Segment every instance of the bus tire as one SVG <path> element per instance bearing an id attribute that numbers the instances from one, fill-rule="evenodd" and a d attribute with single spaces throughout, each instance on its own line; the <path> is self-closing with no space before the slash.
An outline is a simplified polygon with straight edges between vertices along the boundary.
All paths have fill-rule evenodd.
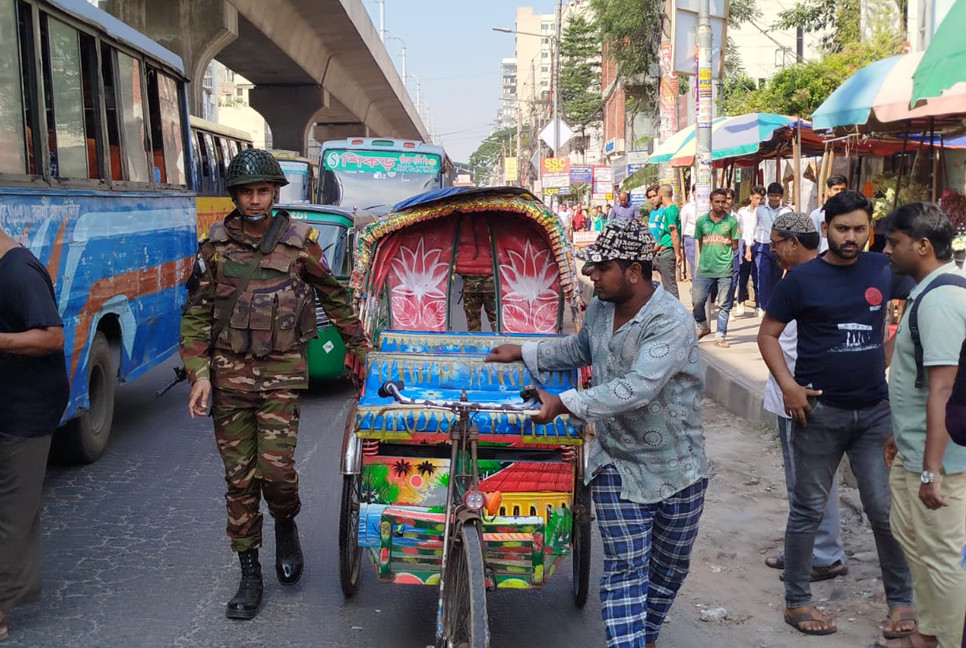
<path id="1" fill-rule="evenodd" d="M 90 403 L 88 408 L 78 417 L 71 421 L 55 434 L 54 439 L 56 456 L 70 463 L 93 463 L 102 455 L 108 443 L 113 418 L 116 382 L 111 360 L 110 346 L 105 335 L 99 330 L 95 335 L 90 348 L 87 376 L 87 386 Z"/>

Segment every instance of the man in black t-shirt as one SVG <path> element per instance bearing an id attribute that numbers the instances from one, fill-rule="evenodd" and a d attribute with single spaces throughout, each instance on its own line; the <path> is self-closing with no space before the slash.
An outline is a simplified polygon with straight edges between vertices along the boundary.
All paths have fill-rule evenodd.
<path id="1" fill-rule="evenodd" d="M 8 636 L 5 611 L 17 605 L 39 600 L 41 583 L 40 537 L 40 513 L 41 493 L 52 432 L 56 429 L 67 403 L 69 389 L 65 363 L 63 331 L 49 274 L 34 256 L 0 229 L 0 383 L 4 390 L 0 403 L 0 642 Z"/>
<path id="2" fill-rule="evenodd" d="M 907 279 L 893 275 L 885 255 L 864 251 L 871 231 L 872 202 L 856 191 L 844 191 L 826 202 L 823 232 L 830 246 L 824 255 L 791 269 L 776 287 L 768 303 L 758 335 L 758 344 L 766 364 L 781 388 L 785 409 L 795 421 L 792 444 L 796 478 L 785 535 L 785 621 L 805 634 L 830 634 L 836 626 L 812 605 L 809 584 L 813 546 L 834 475 L 844 453 L 848 454 L 874 535 L 890 614 L 883 631 L 887 638 L 901 637 L 915 630 L 911 580 L 903 552 L 892 535 L 889 521 L 890 493 L 882 447 L 892 428 L 885 371 L 884 332 L 885 308 L 890 299 L 906 297 L 911 287 Z M 786 324 L 794 319 L 798 326 L 798 354 L 794 376 L 788 371 L 778 340 Z"/>

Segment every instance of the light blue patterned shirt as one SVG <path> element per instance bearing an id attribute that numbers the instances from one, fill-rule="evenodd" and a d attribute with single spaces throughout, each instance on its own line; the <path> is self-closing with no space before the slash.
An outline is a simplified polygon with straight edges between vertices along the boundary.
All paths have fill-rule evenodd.
<path id="1" fill-rule="evenodd" d="M 592 365 L 593 387 L 581 391 L 569 390 L 559 394 L 563 403 L 574 416 L 594 422 L 596 435 L 589 449 L 588 483 L 600 467 L 613 463 L 622 477 L 622 498 L 644 504 L 661 501 L 708 476 L 701 416 L 703 373 L 692 316 L 680 302 L 655 282 L 655 293 L 632 319 L 613 331 L 615 305 L 594 298 L 588 306 L 580 332 L 565 338 L 525 343 L 522 348 L 523 358 L 532 375 L 538 376 L 540 371 L 563 369 Z"/>

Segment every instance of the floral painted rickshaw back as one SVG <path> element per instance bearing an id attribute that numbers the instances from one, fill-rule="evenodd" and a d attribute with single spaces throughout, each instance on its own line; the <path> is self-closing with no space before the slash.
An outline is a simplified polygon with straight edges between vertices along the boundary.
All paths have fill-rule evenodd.
<path id="1" fill-rule="evenodd" d="M 352 283 L 358 306 L 368 331 L 376 337 L 384 329 L 437 332 L 466 330 L 459 298 L 479 290 L 483 301 L 492 332 L 553 334 L 562 332 L 568 312 L 576 317 L 574 265 L 567 240 L 557 218 L 530 193 L 517 187 L 494 188 L 456 188 L 424 193 L 396 206 L 394 213 L 366 228 L 359 238 Z M 462 284 L 463 295 L 455 288 Z"/>

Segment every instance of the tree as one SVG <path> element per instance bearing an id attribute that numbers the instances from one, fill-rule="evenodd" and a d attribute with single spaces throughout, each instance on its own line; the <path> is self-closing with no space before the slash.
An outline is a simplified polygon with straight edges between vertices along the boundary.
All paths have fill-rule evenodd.
<path id="1" fill-rule="evenodd" d="M 808 34 L 832 30 L 821 38 L 823 50 L 831 52 L 841 52 L 846 45 L 859 42 L 860 38 L 859 0 L 801 0 L 791 8 L 780 12 L 774 27 L 778 29 L 801 29 Z"/>
<path id="2" fill-rule="evenodd" d="M 589 20 L 582 15 L 578 14 L 573 17 L 564 31 L 560 44 L 560 66 L 558 78 L 559 99 L 564 120 L 573 127 L 583 125 L 596 120 L 602 108 L 600 93 L 600 57 L 601 51 L 599 31 L 595 22 Z"/>
<path id="3" fill-rule="evenodd" d="M 504 152 L 511 150 L 516 151 L 516 128 L 508 127 L 496 131 L 483 140 L 476 150 L 470 156 L 469 165 L 474 184 L 486 184 L 496 171 L 501 168 Z M 502 183 L 502 177 L 498 180 Z"/>
<path id="4" fill-rule="evenodd" d="M 659 97 L 653 78 L 649 76 L 652 64 L 657 62 L 661 39 L 662 18 L 664 0 L 591 0 L 591 5 L 596 14 L 602 42 L 607 43 L 607 56 L 616 66 L 618 77 L 634 80 L 634 84 L 625 84 L 629 101 L 635 109 L 648 114 L 656 114 Z"/>
<path id="5" fill-rule="evenodd" d="M 903 43 L 898 35 L 879 32 L 864 41 L 844 44 L 842 50 L 826 52 L 820 59 L 791 65 L 777 72 L 761 89 L 744 93 L 734 93 L 728 106 L 728 114 L 737 114 L 760 111 L 807 117 L 844 81 L 858 69 L 872 62 L 902 52 Z"/>

